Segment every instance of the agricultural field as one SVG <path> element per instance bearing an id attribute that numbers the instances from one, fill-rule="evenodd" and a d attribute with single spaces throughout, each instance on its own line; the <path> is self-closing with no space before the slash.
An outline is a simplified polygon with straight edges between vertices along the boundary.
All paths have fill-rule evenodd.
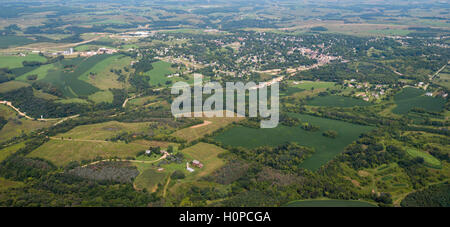
<path id="1" fill-rule="evenodd" d="M 85 125 L 79 126 L 65 133 L 55 136 L 58 138 L 67 138 L 83 140 L 105 140 L 124 132 L 137 133 L 135 134 L 149 132 L 151 131 L 150 126 L 155 123 L 150 122 L 130 123 L 125 123 L 114 121 L 109 122 L 101 123 L 97 124 Z"/>
<path id="2" fill-rule="evenodd" d="M 117 157 L 122 158 L 135 157 L 138 152 L 148 149 L 148 146 L 140 143 L 129 143 L 117 142 L 78 140 L 73 140 L 65 139 L 63 140 L 55 138 L 44 144 L 40 147 L 30 153 L 27 157 L 36 157 L 45 159 L 50 161 L 57 166 L 64 166 L 73 161 L 91 160 L 100 157 L 105 159 Z"/>
<path id="3" fill-rule="evenodd" d="M 433 97 L 425 96 L 425 91 L 420 89 L 407 87 L 402 90 L 402 91 L 394 96 L 394 100 L 397 106 L 397 107 L 391 111 L 396 114 L 406 114 L 414 108 L 419 108 L 424 109 L 427 111 L 437 112 L 441 111 L 445 103 L 444 99 L 437 97 Z"/>
<path id="4" fill-rule="evenodd" d="M 196 170 L 194 173 L 196 178 L 209 175 L 217 169 L 224 165 L 224 160 L 219 158 L 218 155 L 227 151 L 213 144 L 202 143 L 198 143 L 179 152 L 184 154 L 187 161 L 198 160 L 204 165 L 202 169 L 194 168 Z"/>
<path id="5" fill-rule="evenodd" d="M 284 206 L 289 207 L 375 207 L 377 206 L 373 204 L 368 202 L 363 201 L 351 200 L 345 200 L 325 199 L 316 199 L 312 200 L 302 200 L 289 202 L 289 203 Z"/>
<path id="6" fill-rule="evenodd" d="M 96 103 L 106 102 L 107 103 L 112 103 L 114 97 L 111 91 L 99 91 L 89 96 L 88 99 Z"/>
<path id="7" fill-rule="evenodd" d="M 361 99 L 358 99 L 350 97 L 340 96 L 334 95 L 330 95 L 328 96 L 323 96 L 317 97 L 307 102 L 308 105 L 315 106 L 336 107 L 347 107 L 364 106 L 368 106 L 372 104 Z"/>
<path id="8" fill-rule="evenodd" d="M 167 81 L 172 81 L 177 78 L 168 78 L 167 76 L 176 72 L 176 69 L 175 69 L 171 67 L 171 63 L 163 61 L 159 61 L 152 63 L 153 69 L 143 74 L 150 77 L 150 82 L 149 80 L 150 85 L 155 86 L 161 85 L 163 86 L 165 85 Z"/>
<path id="9" fill-rule="evenodd" d="M 261 146 L 276 146 L 291 142 L 295 142 L 301 145 L 311 147 L 315 149 L 315 153 L 301 164 L 300 167 L 312 170 L 316 170 L 342 152 L 347 145 L 358 138 L 361 133 L 367 132 L 373 129 L 373 127 L 353 124 L 345 122 L 306 115 L 295 114 L 290 115 L 299 119 L 303 122 L 307 122 L 315 126 L 319 126 L 320 130 L 312 132 L 304 130 L 300 126 L 294 127 L 290 127 L 282 125 L 272 129 L 258 129 L 239 126 L 234 127 L 216 136 L 214 139 L 226 145 L 239 146 L 252 149 Z M 322 136 L 322 133 L 328 130 L 335 130 L 339 135 L 334 139 Z"/>
<path id="10" fill-rule="evenodd" d="M 118 68 L 123 71 L 123 67 L 126 67 L 130 65 L 131 59 L 122 55 L 113 55 L 106 58 L 97 63 L 90 69 L 82 74 L 79 78 L 81 80 L 87 82 L 96 87 L 103 90 L 106 90 L 110 88 L 122 88 L 124 85 L 117 81 L 118 76 L 110 71 Z"/>
<path id="11" fill-rule="evenodd" d="M 236 122 L 240 120 L 240 118 L 235 117 L 231 118 L 227 117 L 216 117 L 212 118 L 200 118 L 204 120 L 204 123 L 196 126 L 193 126 L 179 130 L 172 134 L 173 136 L 178 137 L 184 139 L 189 142 L 204 137 L 204 136 L 213 132 L 234 122 Z"/>
<path id="12" fill-rule="evenodd" d="M 21 143 L 15 144 L 11 146 L 4 148 L 0 150 L 0 162 L 4 160 L 10 155 L 16 152 L 20 149 L 26 146 L 24 142 Z"/>
<path id="13" fill-rule="evenodd" d="M 11 47 L 25 45 L 33 43 L 35 41 L 26 37 L 22 36 L 0 36 L 0 49 L 5 49 Z"/>
<path id="14" fill-rule="evenodd" d="M 23 66 L 22 61 L 34 61 L 43 63 L 47 61 L 48 60 L 44 57 L 40 56 L 36 54 L 29 54 L 25 56 L 13 56 L 15 55 L 10 56 L 0 55 L 0 68 L 7 68 L 11 69 L 24 67 Z"/>
<path id="15" fill-rule="evenodd" d="M 9 82 L 1 83 L 0 86 L 0 93 L 5 93 L 13 91 L 21 88 L 31 86 L 28 84 L 23 82 L 17 81 L 7 81 Z"/>

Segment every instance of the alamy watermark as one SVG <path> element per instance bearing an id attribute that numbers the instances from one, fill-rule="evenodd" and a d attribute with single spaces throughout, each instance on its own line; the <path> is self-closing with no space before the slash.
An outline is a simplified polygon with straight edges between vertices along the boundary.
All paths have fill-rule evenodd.
<path id="1" fill-rule="evenodd" d="M 203 85 L 202 76 L 196 74 L 194 77 L 194 87 L 192 96 L 191 88 L 189 84 L 185 82 L 178 82 L 174 83 L 171 89 L 171 94 L 180 96 L 175 98 L 171 105 L 171 109 L 173 116 L 178 117 L 235 117 L 235 111 L 238 117 L 246 117 L 246 94 L 248 91 L 248 117 L 259 117 L 263 118 L 260 124 L 260 128 L 274 128 L 278 125 L 279 119 L 279 86 L 278 81 L 269 82 L 260 82 L 258 86 L 255 82 L 249 82 L 245 84 L 242 82 L 227 82 L 225 90 L 225 104 L 224 101 L 224 90 L 218 82 L 208 82 Z M 268 87 L 270 87 L 270 105 L 268 105 Z M 206 99 L 203 103 L 203 95 L 212 95 Z"/>

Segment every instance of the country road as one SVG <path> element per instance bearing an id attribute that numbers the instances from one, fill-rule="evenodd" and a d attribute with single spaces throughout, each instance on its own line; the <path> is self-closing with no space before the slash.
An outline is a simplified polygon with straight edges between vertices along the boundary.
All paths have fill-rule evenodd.
<path id="1" fill-rule="evenodd" d="M 162 151 L 164 152 L 164 155 L 159 158 L 155 160 L 149 161 L 139 160 L 135 160 L 119 159 L 115 159 L 112 161 L 124 162 L 139 163 L 150 164 L 155 163 L 162 160 L 167 158 L 170 154 L 167 152 Z M 95 161 L 91 163 L 81 166 L 82 167 L 86 167 L 90 165 L 99 164 L 97 163 L 109 161 L 112 159 L 105 159 L 103 160 Z"/>
<path id="2" fill-rule="evenodd" d="M 79 117 L 79 114 L 67 117 L 61 118 L 40 118 L 36 119 L 31 117 L 20 111 L 17 107 L 13 106 L 11 102 L 7 101 L 0 101 L 0 104 L 2 104 L 6 105 L 10 107 L 15 111 L 21 116 L 26 118 L 27 119 L 31 120 L 46 121 L 55 121 L 60 120 L 53 125 L 57 125 L 69 119 Z"/>

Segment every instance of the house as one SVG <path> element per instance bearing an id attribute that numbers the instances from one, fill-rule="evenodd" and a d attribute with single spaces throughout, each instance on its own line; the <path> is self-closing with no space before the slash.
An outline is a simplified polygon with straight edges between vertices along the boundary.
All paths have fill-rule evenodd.
<path id="1" fill-rule="evenodd" d="M 428 92 L 424 95 L 429 96 L 431 97 L 433 94 L 434 93 Z"/>
<path id="2" fill-rule="evenodd" d="M 193 166 L 200 168 L 203 168 L 203 164 L 199 161 L 197 160 L 193 160 L 192 162 Z"/>
<path id="3" fill-rule="evenodd" d="M 160 172 L 164 171 L 164 168 L 158 168 L 157 171 Z"/>
<path id="4" fill-rule="evenodd" d="M 146 155 L 150 155 L 151 154 L 151 150 L 146 150 L 145 153 Z"/>

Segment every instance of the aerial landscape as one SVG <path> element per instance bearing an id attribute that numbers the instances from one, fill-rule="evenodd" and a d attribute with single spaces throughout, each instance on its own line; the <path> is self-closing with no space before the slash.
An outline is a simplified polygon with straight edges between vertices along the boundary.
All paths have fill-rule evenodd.
<path id="1" fill-rule="evenodd" d="M 450 101 L 450 2 L 437 0 L 317 0 L 121 0 L 4 0 L 0 9 L 0 207 L 450 207 Z M 195 97 L 183 101 L 182 107 L 202 111 L 182 117 L 172 113 L 179 93 L 174 93 L 183 83 L 195 96 L 197 87 L 209 84 L 225 87 L 238 82 L 250 84 L 242 95 L 244 112 L 239 112 L 239 92 L 225 97 L 225 92 L 200 90 L 200 108 Z M 262 127 L 268 117 L 261 108 L 255 117 L 251 108 L 268 102 L 274 111 L 277 100 L 277 127 Z M 205 109 L 204 103 L 216 96 L 215 111 Z M 270 101 L 261 102 L 261 92 L 268 90 Z M 252 92 L 257 90 L 259 101 L 251 102 Z M 227 103 L 226 110 L 220 109 L 219 100 Z"/>

